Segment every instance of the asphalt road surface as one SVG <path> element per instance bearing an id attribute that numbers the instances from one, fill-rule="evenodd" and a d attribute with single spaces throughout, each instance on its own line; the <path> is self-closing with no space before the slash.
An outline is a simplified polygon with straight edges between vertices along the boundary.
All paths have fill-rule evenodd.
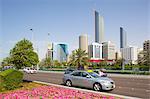
<path id="1" fill-rule="evenodd" d="M 113 79 L 114 80 L 116 84 L 116 88 L 112 91 L 107 92 L 110 93 L 112 93 L 120 95 L 130 96 L 135 97 L 146 99 L 150 99 L 150 79 L 148 78 L 143 78 L 129 77 L 131 76 L 127 77 L 124 77 L 120 76 L 122 77 L 117 76 L 115 77 L 110 75 L 109 77 Z M 24 79 L 25 80 L 36 81 L 40 81 L 56 84 L 62 84 L 62 82 L 63 74 L 61 73 L 40 73 L 42 72 L 35 74 L 26 74 L 25 72 Z M 89 90 L 88 88 L 87 90 Z"/>

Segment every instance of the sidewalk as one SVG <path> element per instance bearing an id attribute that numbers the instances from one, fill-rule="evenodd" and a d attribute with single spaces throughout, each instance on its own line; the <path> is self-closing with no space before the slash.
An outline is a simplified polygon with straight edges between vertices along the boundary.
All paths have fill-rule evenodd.
<path id="1" fill-rule="evenodd" d="M 64 85 L 60 85 L 49 83 L 38 81 L 32 81 L 34 82 L 48 85 L 59 87 L 71 89 L 76 90 L 87 92 L 96 93 L 96 94 L 100 94 L 104 95 L 117 97 L 125 99 L 140 99 L 142 98 L 134 97 L 126 96 L 114 94 L 104 92 L 100 92 L 89 90 L 78 88 L 65 86 Z"/>

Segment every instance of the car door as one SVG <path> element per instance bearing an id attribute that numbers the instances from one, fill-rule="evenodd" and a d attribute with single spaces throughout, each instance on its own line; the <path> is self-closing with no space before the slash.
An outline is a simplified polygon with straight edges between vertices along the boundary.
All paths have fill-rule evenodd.
<path id="1" fill-rule="evenodd" d="M 80 78 L 81 80 L 81 72 L 77 71 L 78 72 L 73 72 L 71 75 L 72 84 L 75 86 L 82 86 L 80 85 L 81 81 Z"/>
<path id="2" fill-rule="evenodd" d="M 84 72 L 82 72 L 81 75 L 82 77 L 80 79 L 82 88 L 83 87 L 90 88 L 94 85 L 93 84 L 92 82 L 93 82 L 91 77 L 88 73 Z"/>

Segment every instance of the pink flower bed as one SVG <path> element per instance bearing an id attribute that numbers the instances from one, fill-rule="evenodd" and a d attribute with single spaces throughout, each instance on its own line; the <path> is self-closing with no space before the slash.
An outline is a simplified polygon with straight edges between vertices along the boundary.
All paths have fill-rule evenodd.
<path id="1" fill-rule="evenodd" d="M 88 92 L 81 91 L 69 89 L 60 87 L 48 86 L 44 86 L 36 88 L 35 88 L 31 90 L 21 90 L 13 92 L 7 93 L 8 94 L 4 93 L 0 93 L 0 99 L 115 99 L 115 97 L 111 96 L 106 96 L 99 94 Z"/>

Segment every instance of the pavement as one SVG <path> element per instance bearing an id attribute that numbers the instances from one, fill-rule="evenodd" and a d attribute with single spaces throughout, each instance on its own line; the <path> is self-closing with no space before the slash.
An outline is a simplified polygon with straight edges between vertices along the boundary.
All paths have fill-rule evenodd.
<path id="1" fill-rule="evenodd" d="M 34 82 L 48 85 L 59 87 L 70 89 L 77 90 L 81 91 L 94 93 L 108 96 L 113 96 L 118 98 L 129 99 L 143 99 L 141 98 L 135 97 L 131 97 L 127 96 L 114 94 L 108 93 L 100 92 L 89 90 L 82 89 L 80 88 L 70 87 L 56 84 L 49 83 L 38 81 L 32 81 Z"/>

